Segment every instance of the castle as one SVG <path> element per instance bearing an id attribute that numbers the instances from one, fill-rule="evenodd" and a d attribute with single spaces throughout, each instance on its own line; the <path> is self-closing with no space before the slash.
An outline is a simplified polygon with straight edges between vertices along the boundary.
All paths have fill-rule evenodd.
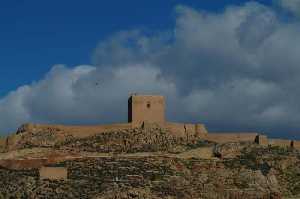
<path id="1" fill-rule="evenodd" d="M 145 123 L 155 123 L 160 125 L 168 129 L 173 133 L 180 136 L 196 136 L 208 141 L 219 143 L 234 142 L 253 142 L 262 145 L 266 146 L 268 145 L 284 147 L 292 147 L 300 149 L 300 141 L 279 139 L 268 139 L 266 135 L 262 135 L 258 133 L 241 132 L 237 133 L 208 133 L 208 132 L 203 124 L 173 123 L 167 121 L 165 117 L 165 100 L 163 96 L 145 95 L 133 95 L 129 97 L 128 104 L 128 122 L 132 124 L 132 126 L 139 126 Z"/>
<path id="2" fill-rule="evenodd" d="M 69 138 L 75 139 L 75 145 L 81 139 L 94 139 L 94 136 L 107 132 L 120 132 L 122 136 L 124 132 L 134 132 L 137 128 L 141 133 L 146 128 L 158 127 L 158 129 L 165 129 L 171 135 L 173 140 L 182 140 L 187 143 L 201 140 L 219 144 L 231 142 L 243 142 L 252 143 L 264 146 L 275 146 L 300 149 L 300 141 L 277 139 L 270 139 L 266 136 L 258 133 L 245 132 L 233 133 L 216 133 L 208 132 L 203 124 L 178 123 L 170 122 L 165 118 L 165 98 L 162 96 L 148 95 L 130 95 L 128 101 L 128 122 L 126 123 L 104 125 L 86 126 L 45 125 L 35 124 L 26 124 L 20 127 L 15 134 L 13 134 L 4 139 L 0 139 L 0 148 L 5 155 L 6 152 L 8 156 L 4 155 L 0 161 L 0 167 L 18 170 L 35 168 L 39 169 L 39 175 L 40 179 L 68 179 L 69 168 L 58 166 L 54 167 L 49 165 L 57 164 L 62 161 L 89 158 L 95 158 L 96 156 L 89 156 L 85 153 L 81 154 L 58 154 L 55 150 L 56 143 L 68 143 Z M 23 158 L 13 157 L 18 150 L 24 149 L 24 146 L 32 147 L 49 148 L 54 147 L 54 150 L 47 155 L 43 156 L 38 158 L 30 157 Z M 203 147 L 196 152 L 198 156 L 206 159 L 212 157 L 212 147 Z M 111 138 L 107 140 L 109 142 Z"/>
<path id="3" fill-rule="evenodd" d="M 104 125 L 86 126 L 76 126 L 54 125 L 49 125 L 27 124 L 19 128 L 16 134 L 10 136 L 5 140 L 0 140 L 0 145 L 4 145 L 9 150 L 14 150 L 16 145 L 21 139 L 18 135 L 26 131 L 31 131 L 37 128 L 47 131 L 57 131 L 63 138 L 70 135 L 74 137 L 83 138 L 95 135 L 100 133 L 109 131 L 130 129 L 139 127 L 143 127 L 146 125 L 157 125 L 166 129 L 174 135 L 180 137 L 188 139 L 191 138 L 196 138 L 217 143 L 236 142 L 251 142 L 266 146 L 271 145 L 271 146 L 292 147 L 300 149 L 300 141 L 279 139 L 270 139 L 265 135 L 253 132 L 240 132 L 228 133 L 220 132 L 218 133 L 208 132 L 204 124 L 176 123 L 167 121 L 165 114 L 165 99 L 163 96 L 153 95 L 142 95 L 132 94 L 128 100 L 128 123 L 120 123 Z"/>

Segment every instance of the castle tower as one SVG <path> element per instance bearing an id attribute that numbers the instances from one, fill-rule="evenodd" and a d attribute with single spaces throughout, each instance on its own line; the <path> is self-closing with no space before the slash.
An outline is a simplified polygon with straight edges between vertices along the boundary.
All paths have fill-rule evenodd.
<path id="1" fill-rule="evenodd" d="M 128 102 L 128 122 L 131 123 L 136 124 L 138 125 L 144 123 L 142 122 L 151 123 L 163 124 L 165 121 L 165 100 L 163 96 L 147 95 L 133 95 L 129 97 Z"/>

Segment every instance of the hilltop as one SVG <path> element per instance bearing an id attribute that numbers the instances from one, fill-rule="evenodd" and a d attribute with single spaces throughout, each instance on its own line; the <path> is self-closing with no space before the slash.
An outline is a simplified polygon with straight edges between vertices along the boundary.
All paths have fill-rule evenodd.
<path id="1" fill-rule="evenodd" d="M 300 198 L 300 142 L 293 140 L 271 139 L 266 136 L 256 132 L 241 132 L 213 133 L 208 131 L 204 124 L 176 123 L 167 121 L 165 117 L 165 102 L 163 96 L 142 95 L 132 95 L 128 101 L 128 123 L 88 126 L 43 125 L 39 124 L 24 124 L 13 134 L 0 140 L 0 198 L 44 198 L 141 199 L 246 199 L 283 199 Z"/>
<path id="2" fill-rule="evenodd" d="M 299 151 L 290 147 L 262 146 L 253 142 L 238 142 L 218 143 L 195 137 L 178 137 L 168 130 L 157 125 L 151 125 L 127 130 L 109 131 L 84 137 L 74 137 L 62 133 L 60 129 L 45 128 L 28 124 L 26 128 L 22 127 L 14 136 L 16 141 L 13 147 L 0 153 L 0 198 L 120 198 L 136 198 L 145 199 L 164 198 L 168 199 L 191 198 L 241 198 L 258 199 L 300 198 L 300 155 Z"/>

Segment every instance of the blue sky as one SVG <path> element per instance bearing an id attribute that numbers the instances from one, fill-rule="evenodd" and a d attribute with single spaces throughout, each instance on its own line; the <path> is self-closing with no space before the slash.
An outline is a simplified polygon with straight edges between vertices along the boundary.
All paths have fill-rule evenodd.
<path id="1" fill-rule="evenodd" d="M 1 88 L 0 92 L 0 96 L 4 96 L 10 91 L 15 89 L 19 86 L 41 79 L 50 68 L 55 64 L 64 64 L 71 66 L 91 63 L 91 55 L 98 42 L 118 31 L 137 28 L 141 28 L 158 30 L 171 28 L 175 22 L 174 10 L 176 5 L 187 5 L 198 9 L 216 12 L 223 10 L 226 5 L 240 5 L 247 1 L 235 0 L 219 0 L 217 2 L 207 0 L 203 1 L 195 0 L 153 0 L 149 1 L 133 0 L 127 1 L 117 0 L 101 1 L 95 0 L 83 1 L 79 0 L 67 1 L 61 1 L 57 0 L 47 1 L 33 0 L 29 1 L 19 0 L 12 0 L 0 2 L 0 72 L 1 76 L 0 81 Z M 270 0 L 260 1 L 265 4 L 270 4 Z"/>
<path id="2" fill-rule="evenodd" d="M 127 100 L 129 93 L 161 94 L 167 97 L 167 118 L 172 121 L 205 123 L 210 131 L 254 131 L 275 137 L 294 138 L 300 139 L 300 91 L 298 87 L 300 83 L 300 0 L 258 0 L 254 1 L 222 0 L 181 0 L 133 0 L 125 1 L 110 0 L 68 1 L 12 0 L 0 2 L 0 134 L 10 133 L 23 123 L 95 124 L 117 122 L 126 122 Z"/>

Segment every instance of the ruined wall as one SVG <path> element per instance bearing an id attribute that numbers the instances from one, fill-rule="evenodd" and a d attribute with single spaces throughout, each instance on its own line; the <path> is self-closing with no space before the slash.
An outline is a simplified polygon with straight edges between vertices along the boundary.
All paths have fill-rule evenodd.
<path id="1" fill-rule="evenodd" d="M 279 139 L 269 139 L 269 145 L 273 146 L 286 147 L 291 147 L 291 140 Z"/>
<path id="2" fill-rule="evenodd" d="M 65 132 L 79 138 L 83 137 L 87 137 L 91 136 L 108 131 L 120 130 L 131 129 L 132 127 L 133 126 L 129 123 L 119 123 L 121 124 L 116 123 L 116 124 L 103 125 L 87 126 L 61 126 L 60 128 Z"/>
<path id="3" fill-rule="evenodd" d="M 57 180 L 62 180 L 67 179 L 68 173 L 67 168 L 63 167 L 42 167 L 39 169 L 39 173 L 40 179 L 44 179 Z"/>
<path id="4" fill-rule="evenodd" d="M 129 98 L 128 103 L 128 123 L 133 122 L 131 123 L 139 125 L 144 122 L 151 123 L 156 123 L 160 124 L 165 122 L 165 100 L 163 96 L 154 96 L 148 95 L 150 96 L 144 95 L 145 96 L 138 95 L 134 95 Z"/>
<path id="5" fill-rule="evenodd" d="M 259 133 L 208 133 L 205 139 L 209 141 L 215 142 L 218 143 L 235 142 L 255 142 L 256 138 L 258 134 Z"/>
<path id="6" fill-rule="evenodd" d="M 119 130 L 128 129 L 132 128 L 132 125 L 129 123 L 115 123 L 117 124 L 99 125 L 84 126 L 70 125 L 71 126 L 63 125 L 50 125 L 38 124 L 30 125 L 30 128 L 25 128 L 22 133 L 18 130 L 19 131 L 18 135 L 22 135 L 23 132 L 28 132 L 32 133 L 44 131 L 42 132 L 48 132 L 61 134 L 63 136 L 67 135 L 71 135 L 75 137 L 82 138 L 92 136 L 103 132 L 115 130 Z"/>
<path id="7" fill-rule="evenodd" d="M 52 125 L 42 125 L 38 124 L 30 125 L 24 125 L 18 129 L 17 134 L 14 134 L 8 137 L 6 142 L 7 146 L 7 150 L 11 151 L 13 150 L 20 149 L 28 147 L 52 147 L 59 143 L 64 142 L 71 139 L 81 139 L 89 137 L 106 132 L 123 130 L 132 129 L 132 125 L 129 123 L 125 123 L 123 124 L 100 125 L 90 126 L 74 126 Z"/>
<path id="8" fill-rule="evenodd" d="M 204 125 L 202 124 L 192 124 L 176 123 L 167 122 L 164 126 L 176 136 L 181 137 L 193 136 L 202 137 L 206 136 L 207 132 L 207 131 Z"/>

